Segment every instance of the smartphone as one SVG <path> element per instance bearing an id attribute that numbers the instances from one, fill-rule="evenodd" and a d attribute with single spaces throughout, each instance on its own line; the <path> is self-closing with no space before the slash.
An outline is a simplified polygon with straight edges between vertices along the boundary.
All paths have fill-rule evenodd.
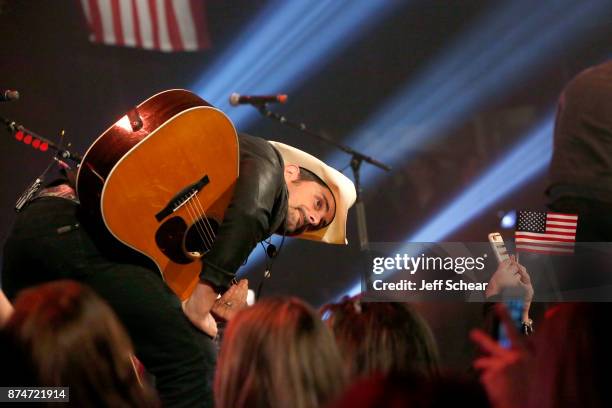
<path id="1" fill-rule="evenodd" d="M 523 298 L 514 296 L 510 297 L 502 295 L 502 299 L 505 299 L 504 303 L 516 328 L 520 331 L 522 328 L 522 315 L 524 303 Z M 499 263 L 509 259 L 509 255 L 500 232 L 491 232 L 488 236 L 489 241 Z M 501 346 L 505 348 L 509 348 L 511 343 L 504 325 L 497 319 L 495 319 L 494 330 L 494 334 Z"/>
<path id="2" fill-rule="evenodd" d="M 488 238 L 494 253 L 499 263 L 509 259 L 509 255 L 504 243 L 502 236 L 499 232 L 493 232 L 488 234 Z"/>
<path id="3" fill-rule="evenodd" d="M 523 310 L 524 302 L 522 298 L 513 298 L 504 301 L 504 305 L 505 304 L 515 328 L 521 333 L 522 327 L 522 314 Z M 495 327 L 496 325 L 495 331 L 497 339 L 500 345 L 505 348 L 510 348 L 511 342 L 507 333 L 505 326 L 496 318 Z"/>

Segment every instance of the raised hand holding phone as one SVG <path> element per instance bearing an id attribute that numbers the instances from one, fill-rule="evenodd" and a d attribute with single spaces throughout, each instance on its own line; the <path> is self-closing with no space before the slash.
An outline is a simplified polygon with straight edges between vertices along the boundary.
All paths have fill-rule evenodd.
<path id="1" fill-rule="evenodd" d="M 485 293 L 487 297 L 501 294 L 503 289 L 518 288 L 525 290 L 525 301 L 531 302 L 533 295 L 533 289 L 530 277 L 525 267 L 519 263 L 515 256 L 509 254 L 506 248 L 502 237 L 499 232 L 493 232 L 488 235 L 489 241 L 497 259 L 498 259 L 499 265 L 492 277 Z"/>
<path id="2" fill-rule="evenodd" d="M 515 256 L 509 254 L 506 248 L 501 233 L 495 232 L 488 235 L 489 240 L 499 262 L 498 268 L 491 278 L 485 292 L 485 296 L 489 299 L 493 297 L 499 297 L 504 300 L 506 306 L 513 316 L 515 327 L 521 329 L 532 331 L 532 321 L 529 317 L 529 311 L 534 292 L 530 277 L 526 269 L 523 265 L 519 264 Z M 508 339 L 503 326 L 500 325 L 496 332 L 497 337 L 503 345 L 507 345 Z"/>

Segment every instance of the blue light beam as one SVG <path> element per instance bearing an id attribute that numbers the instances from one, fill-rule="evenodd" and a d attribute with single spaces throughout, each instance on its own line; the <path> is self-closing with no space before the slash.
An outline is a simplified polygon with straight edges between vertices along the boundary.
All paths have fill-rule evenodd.
<path id="1" fill-rule="evenodd" d="M 502 160 L 493 166 L 476 182 L 418 231 L 406 239 L 406 242 L 418 243 L 431 242 L 439 242 L 465 224 L 480 214 L 489 207 L 520 187 L 547 168 L 552 157 L 553 114 L 549 114 L 545 120 L 539 125 Z M 352 296 L 361 292 L 361 284 L 356 284 L 345 293 Z M 406 247 L 400 245 L 393 253 L 400 253 L 406 252 Z"/>
<path id="2" fill-rule="evenodd" d="M 330 0 L 311 1 L 300 0 L 296 1 L 277 1 L 262 11 L 255 20 L 193 87 L 195 91 L 217 107 L 227 112 L 237 127 L 246 127 L 259 114 L 249 106 L 231 110 L 227 98 L 231 92 L 250 93 L 261 93 L 288 92 L 300 85 L 327 62 L 331 54 L 357 40 L 392 10 L 407 2 L 395 1 L 368 1 Z"/>
<path id="3" fill-rule="evenodd" d="M 612 7 L 612 2 L 601 1 L 579 2 L 568 0 L 513 3 L 493 15 L 488 14 L 479 22 L 474 25 L 478 28 L 464 36 L 405 86 L 350 138 L 349 144 L 384 162 L 395 165 L 408 155 L 440 139 L 449 128 L 461 124 L 488 101 L 511 89 L 537 70 L 538 66 L 567 48 L 579 43 L 589 31 Z M 385 174 L 366 165 L 362 174 L 364 187 L 376 181 Z M 345 157 L 337 154 L 330 159 L 335 166 L 340 166 Z"/>
<path id="4" fill-rule="evenodd" d="M 553 117 L 551 115 L 501 161 L 490 169 L 468 189 L 423 227 L 406 240 L 410 242 L 438 242 L 465 224 L 490 206 L 521 186 L 548 167 L 552 154 Z"/>

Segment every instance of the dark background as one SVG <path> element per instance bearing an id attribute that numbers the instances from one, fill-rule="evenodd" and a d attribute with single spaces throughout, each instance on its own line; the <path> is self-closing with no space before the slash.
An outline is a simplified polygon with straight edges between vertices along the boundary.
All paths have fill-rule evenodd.
<path id="1" fill-rule="evenodd" d="M 82 152 L 104 130 L 131 106 L 164 89 L 189 88 L 229 45 L 238 31 L 268 3 L 262 0 L 210 1 L 206 4 L 213 49 L 194 53 L 165 53 L 90 44 L 87 29 L 77 1 L 0 1 L 0 87 L 19 89 L 21 100 L 0 105 L 0 115 L 18 121 L 40 134 L 56 140 L 60 129 L 64 129 L 75 150 Z M 371 242 L 401 242 L 476 179 L 479 174 L 500 158 L 555 102 L 564 84 L 582 69 L 606 59 L 612 49 L 610 14 L 593 21 L 586 37 L 541 61 L 527 78 L 447 130 L 440 141 L 410 155 L 411 160 L 396 166 L 379 184 L 364 191 Z M 487 12 L 503 6 L 505 2 L 466 0 L 401 1 L 392 13 L 352 44 L 329 57 L 325 65 L 290 94 L 290 103 L 278 110 L 337 140 L 344 140 L 390 96 L 438 53 Z M 349 215 L 349 247 L 338 247 L 303 241 L 287 243 L 275 263 L 273 276 L 264 286 L 264 295 L 296 295 L 317 306 L 335 298 L 357 281 L 366 259 L 359 254 L 354 210 Z M 4 129 L 0 133 L 0 243 L 6 238 L 15 215 L 13 209 L 16 198 L 47 164 L 50 157 L 13 140 Z M 420 305 L 436 332 L 445 361 L 451 366 L 464 367 L 471 349 L 466 339 L 467 328 L 479 325 L 481 306 L 438 303 Z M 499 229 L 498 211 L 519 207 L 544 207 L 545 171 L 445 239 L 449 241 L 485 241 L 487 233 Z M 265 119 L 258 119 L 243 131 L 294 145 L 319 156 L 331 152 L 329 147 Z M 251 261 L 247 274 L 253 287 L 260 281 L 265 266 Z M 497 44 L 499 38 L 486 39 L 484 46 Z M 245 90 L 227 89 L 227 95 Z M 535 36 L 547 33 L 545 25 Z M 272 88 L 269 93 L 284 91 Z"/>

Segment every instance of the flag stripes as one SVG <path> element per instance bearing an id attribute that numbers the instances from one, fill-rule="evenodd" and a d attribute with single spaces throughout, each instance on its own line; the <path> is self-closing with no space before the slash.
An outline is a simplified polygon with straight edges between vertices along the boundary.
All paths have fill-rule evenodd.
<path id="1" fill-rule="evenodd" d="M 205 8 L 202 0 L 79 0 L 90 30 L 90 41 L 103 44 L 142 48 L 167 52 L 182 51 L 195 51 L 210 48 L 210 42 L 206 21 Z"/>
<path id="2" fill-rule="evenodd" d="M 515 235 L 516 252 L 523 251 L 548 254 L 569 254 L 573 253 L 576 239 L 576 232 L 578 220 L 577 215 L 548 212 L 528 211 L 519 211 Z"/>

